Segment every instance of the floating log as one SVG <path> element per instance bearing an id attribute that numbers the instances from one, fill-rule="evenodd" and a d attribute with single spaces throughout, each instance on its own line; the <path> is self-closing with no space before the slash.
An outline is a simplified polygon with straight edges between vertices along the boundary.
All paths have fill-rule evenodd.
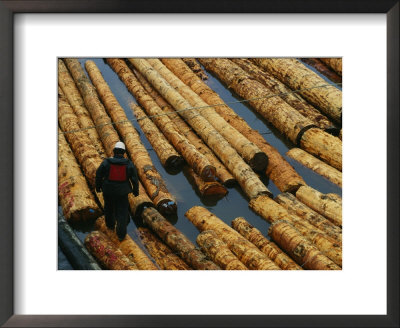
<path id="1" fill-rule="evenodd" d="M 281 191 L 293 191 L 297 190 L 299 186 L 304 185 L 304 181 L 290 165 L 279 153 L 276 149 L 266 142 L 259 132 L 253 129 L 238 115 L 226 104 L 221 106 L 215 106 L 214 109 L 230 124 L 266 153 L 269 159 L 266 173 L 275 184 Z M 219 97 L 220 96 L 187 69 L 184 65 L 169 65 L 177 61 L 173 59 L 163 59 L 164 64 L 170 69 L 185 83 L 205 101 L 210 105 L 224 104 L 224 101 Z"/>
<path id="2" fill-rule="evenodd" d="M 236 181 L 232 175 L 219 160 L 204 142 L 197 135 L 193 130 L 176 112 L 164 99 L 147 81 L 139 71 L 133 69 L 133 71 L 138 80 L 147 92 L 155 101 L 164 113 L 168 113 L 168 117 L 175 125 L 178 129 L 199 152 L 204 155 L 216 170 L 215 174 L 222 184 L 229 187 L 234 185 Z"/>
<path id="3" fill-rule="evenodd" d="M 95 125 L 86 107 L 78 89 L 77 88 L 73 79 L 65 65 L 63 61 L 60 58 L 58 61 L 58 82 L 69 103 L 73 109 L 75 113 L 78 118 L 80 127 L 85 130 L 94 146 L 102 158 L 106 157 L 105 151 L 100 138 L 95 127 Z"/>
<path id="4" fill-rule="evenodd" d="M 165 214 L 170 213 L 175 213 L 177 209 L 174 197 L 169 193 L 165 184 L 161 176 L 154 166 L 152 161 L 146 149 L 142 143 L 139 135 L 127 117 L 124 110 L 120 105 L 108 86 L 97 67 L 93 61 L 86 61 L 85 66 L 90 77 L 96 87 L 97 91 L 116 126 L 119 133 L 125 142 L 126 148 L 131 158 L 137 169 L 139 177 L 147 192 L 159 211 Z M 108 125 L 108 134 L 104 135 L 100 134 L 110 156 L 111 156 L 116 142 L 120 140 L 118 134 L 111 125 Z M 104 121 L 111 122 L 103 106 L 96 106 L 96 116 L 107 117 Z M 86 84 L 90 84 L 91 88 L 94 88 L 86 77 Z M 85 73 L 81 70 L 80 75 Z"/>
<path id="5" fill-rule="evenodd" d="M 229 143 L 243 158 L 250 166 L 253 170 L 262 171 L 267 167 L 268 161 L 267 155 L 232 126 L 211 107 L 204 101 L 189 87 L 184 83 L 175 75 L 158 59 L 147 59 L 147 60 L 169 84 L 173 87 L 194 107 L 199 107 L 198 111 Z M 183 61 L 177 59 L 172 65 L 178 65 L 187 67 Z"/>
<path id="6" fill-rule="evenodd" d="M 268 233 L 275 242 L 283 249 L 300 265 L 304 268 L 311 270 L 341 270 L 341 268 L 320 252 L 317 247 L 313 245 L 305 238 L 289 223 L 283 220 L 278 220 L 270 225 Z"/>
<path id="7" fill-rule="evenodd" d="M 137 266 L 126 257 L 119 248 L 116 247 L 106 235 L 99 231 L 93 231 L 86 236 L 85 241 L 85 245 L 90 252 L 105 269 L 114 270 L 138 270 Z"/>
<path id="8" fill-rule="evenodd" d="M 338 75 L 342 76 L 342 58 L 321 58 L 319 59 L 335 71 Z"/>
<path id="9" fill-rule="evenodd" d="M 261 194 L 271 194 L 258 177 L 230 145 L 211 125 L 208 121 L 195 110 L 182 110 L 191 108 L 189 103 L 172 87 L 163 79 L 160 75 L 146 60 L 141 59 L 129 58 L 132 63 L 147 79 L 174 108 L 180 111 L 179 113 L 189 123 L 216 154 L 231 172 L 241 186 L 243 190 L 250 199 Z"/>
<path id="10" fill-rule="evenodd" d="M 243 237 L 236 231 L 230 227 L 217 217 L 206 209 L 199 206 L 194 206 L 185 213 L 185 215 L 196 227 L 200 231 L 211 230 L 215 231 L 218 237 L 227 244 L 230 249 L 239 259 L 245 265 L 252 270 L 278 270 L 280 269 L 267 255 L 262 252 L 253 244 Z"/>
<path id="11" fill-rule="evenodd" d="M 290 157 L 317 173 L 339 186 L 342 187 L 342 172 L 325 163 L 299 148 L 293 148 L 285 154 Z"/>
<path id="12" fill-rule="evenodd" d="M 323 115 L 316 109 L 302 98 L 299 94 L 295 93 L 283 83 L 278 80 L 271 74 L 265 71 L 264 71 L 247 59 L 232 58 L 231 60 L 258 81 L 267 87 L 273 93 L 278 96 L 304 116 L 309 119 L 317 126 L 322 129 L 330 129 L 335 128 L 334 124 L 324 115 Z"/>
<path id="13" fill-rule="evenodd" d="M 197 76 L 203 80 L 207 80 L 208 78 L 207 74 L 206 73 L 202 68 L 195 58 L 182 58 L 182 59 L 185 63 Z"/>
<path id="14" fill-rule="evenodd" d="M 342 206 L 341 202 L 334 195 L 333 197 L 327 194 L 325 195 L 314 189 L 308 186 L 303 186 L 296 192 L 296 196 L 300 201 L 314 210 L 328 219 L 336 225 L 342 226 Z"/>
<path id="15" fill-rule="evenodd" d="M 205 180 L 214 180 L 215 174 L 215 169 L 205 157 L 178 131 L 176 127 L 167 116 L 165 116 L 159 107 L 147 93 L 139 82 L 135 77 L 123 60 L 118 59 L 108 58 L 107 62 L 110 66 L 117 74 L 132 94 L 143 107 L 149 115 L 154 116 L 153 120 L 166 137 L 172 144 L 182 155 L 190 166 L 191 165 L 198 174 Z"/>
<path id="16" fill-rule="evenodd" d="M 131 261 L 135 263 L 139 270 L 158 270 L 156 266 L 144 252 L 132 239 L 128 234 L 125 237 L 122 241 L 120 241 L 115 231 L 108 229 L 106 225 L 104 215 L 96 220 L 95 224 L 95 228 L 103 233 L 113 242 L 115 246 L 119 248 L 126 257 Z"/>
<path id="17" fill-rule="evenodd" d="M 226 243 L 219 239 L 216 233 L 212 230 L 205 230 L 198 235 L 196 241 L 200 246 L 204 253 L 205 253 L 217 264 L 224 270 L 247 270 L 247 268 L 229 249 Z"/>
<path id="18" fill-rule="evenodd" d="M 314 68 L 333 82 L 336 83 L 340 83 L 342 82 L 342 78 L 337 73 L 332 70 L 319 59 L 317 58 L 301 58 L 301 61 L 305 63 Z"/>
<path id="19" fill-rule="evenodd" d="M 194 172 L 192 168 L 189 167 L 185 169 L 184 170 L 195 185 L 198 191 L 202 197 L 212 196 L 217 197 L 224 197 L 228 192 L 228 190 L 222 185 L 218 182 L 217 181 L 213 181 L 209 182 L 205 181 Z"/>
<path id="20" fill-rule="evenodd" d="M 141 183 L 139 181 L 139 195 L 135 197 L 133 194 L 129 194 L 128 198 L 130 205 L 131 210 L 134 216 L 136 217 L 140 217 L 144 209 L 148 207 L 155 207 L 154 203 L 151 200 L 147 194 L 145 189 Z"/>
<path id="21" fill-rule="evenodd" d="M 277 196 L 274 200 L 285 208 L 290 213 L 298 216 L 306 220 L 316 227 L 322 231 L 327 235 L 335 240 L 340 243 L 342 242 L 342 229 L 298 200 L 296 197 L 289 193 L 284 193 Z"/>
<path id="22" fill-rule="evenodd" d="M 142 130 L 158 156 L 163 166 L 174 170 L 178 170 L 182 168 L 184 161 L 182 156 L 178 154 L 175 149 L 168 141 L 153 122 L 147 116 L 139 106 L 132 105 L 131 108 L 133 111 Z"/>
<path id="23" fill-rule="evenodd" d="M 244 237 L 256 246 L 272 260 L 283 270 L 302 270 L 302 268 L 281 250 L 275 243 L 270 241 L 257 229 L 251 225 L 242 217 L 238 217 L 231 222 L 232 227 Z"/>
<path id="24" fill-rule="evenodd" d="M 98 265 L 96 261 L 84 246 L 72 229 L 60 213 L 59 212 L 58 219 L 58 244 L 72 266 L 76 270 L 101 270 L 100 266 Z"/>
<path id="25" fill-rule="evenodd" d="M 148 229 L 143 227 L 139 227 L 138 232 L 141 239 L 146 248 L 159 266 L 163 270 L 191 270 L 191 268 L 166 245 Z"/>
<path id="26" fill-rule="evenodd" d="M 180 231 L 176 228 L 162 216 L 160 214 L 155 208 L 148 208 L 143 211 L 142 216 L 145 223 L 174 251 L 191 267 L 198 270 L 219 270 L 220 268 L 215 264 L 207 259 L 204 253 L 203 253 Z"/>
<path id="27" fill-rule="evenodd" d="M 330 85 L 319 76 L 297 60 L 292 58 L 254 58 L 252 61 L 275 76 L 281 81 L 294 90 L 299 90 L 308 89 L 300 92 L 300 95 L 312 104 L 316 106 L 324 113 L 339 123 L 341 123 L 342 117 L 342 92 L 334 86 Z"/>

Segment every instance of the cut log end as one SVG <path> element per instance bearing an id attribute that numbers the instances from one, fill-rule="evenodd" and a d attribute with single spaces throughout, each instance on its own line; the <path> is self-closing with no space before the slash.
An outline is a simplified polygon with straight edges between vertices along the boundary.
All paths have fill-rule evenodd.
<path id="1" fill-rule="evenodd" d="M 166 200 L 168 199 L 160 201 L 157 205 L 157 210 L 163 215 L 169 215 L 176 214 L 177 212 L 177 206 L 175 202 L 171 200 Z"/>
<path id="2" fill-rule="evenodd" d="M 166 169 L 171 170 L 174 172 L 177 172 L 181 170 L 184 164 L 184 158 L 183 160 L 182 156 L 170 156 L 165 163 L 165 165 Z"/>
<path id="3" fill-rule="evenodd" d="M 237 180 L 233 178 L 229 179 L 224 180 L 226 181 L 221 182 L 225 187 L 230 188 L 235 186 L 236 184 L 237 186 Z"/>
<path id="4" fill-rule="evenodd" d="M 228 193 L 227 189 L 220 184 L 216 182 L 209 182 L 211 183 L 207 183 L 205 187 L 202 191 L 202 196 L 206 196 L 223 197 Z"/>
<path id="5" fill-rule="evenodd" d="M 255 155 L 250 161 L 249 164 L 252 169 L 257 171 L 261 171 L 265 170 L 268 165 L 268 157 L 265 153 L 261 152 L 256 154 Z"/>
<path id="6" fill-rule="evenodd" d="M 200 176 L 203 180 L 208 182 L 215 181 L 215 178 L 216 170 L 214 166 L 208 165 L 202 171 Z"/>

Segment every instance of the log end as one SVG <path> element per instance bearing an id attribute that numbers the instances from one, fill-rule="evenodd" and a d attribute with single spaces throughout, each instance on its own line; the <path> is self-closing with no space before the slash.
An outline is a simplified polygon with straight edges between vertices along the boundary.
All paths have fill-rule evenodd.
<path id="1" fill-rule="evenodd" d="M 202 171 L 200 175 L 200 176 L 204 181 L 208 182 L 215 181 L 215 177 L 216 171 L 215 167 L 211 165 L 207 165 Z"/>
<path id="2" fill-rule="evenodd" d="M 182 168 L 185 162 L 182 156 L 176 155 L 174 156 L 170 156 L 165 163 L 165 168 L 173 172 L 179 172 Z"/>
<path id="3" fill-rule="evenodd" d="M 203 190 L 201 190 L 202 196 L 209 196 L 224 197 L 228 192 L 228 190 L 223 186 L 219 183 L 215 182 L 210 182 L 212 183 L 207 183 Z"/>
<path id="4" fill-rule="evenodd" d="M 268 164 L 268 156 L 263 152 L 259 152 L 261 153 L 256 153 L 253 158 L 249 161 L 249 164 L 252 169 L 257 171 L 261 171 L 265 170 Z"/>
<path id="5" fill-rule="evenodd" d="M 237 183 L 236 179 L 232 178 L 228 179 L 225 180 L 220 182 L 226 187 L 229 188 L 234 187 Z"/>
<path id="6" fill-rule="evenodd" d="M 166 199 L 161 201 L 157 204 L 157 210 L 163 215 L 169 215 L 176 214 L 177 212 L 177 206 L 175 202 L 171 200 Z"/>

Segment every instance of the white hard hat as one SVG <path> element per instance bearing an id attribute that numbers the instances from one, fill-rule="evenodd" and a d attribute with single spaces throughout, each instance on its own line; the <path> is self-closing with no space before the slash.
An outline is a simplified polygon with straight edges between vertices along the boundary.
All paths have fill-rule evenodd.
<path id="1" fill-rule="evenodd" d="M 119 142 L 116 143 L 114 148 L 122 149 L 125 150 L 126 148 L 125 149 L 125 145 L 124 143 L 119 141 Z"/>

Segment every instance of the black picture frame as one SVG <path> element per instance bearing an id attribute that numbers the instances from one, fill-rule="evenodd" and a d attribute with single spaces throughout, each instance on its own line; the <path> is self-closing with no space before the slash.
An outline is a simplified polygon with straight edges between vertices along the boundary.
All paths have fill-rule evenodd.
<path id="1" fill-rule="evenodd" d="M 351 327 L 399 327 L 399 201 L 399 93 L 399 0 L 310 0 L 306 1 L 296 0 L 265 1 L 253 0 L 237 0 L 167 1 L 163 0 L 141 1 L 107 0 L 82 1 L 66 0 L 54 1 L 50 0 L 36 1 L 0 1 L 0 61 L 1 65 L 0 84 L 0 148 L 2 152 L 0 159 L 0 208 L 1 212 L 0 229 L 0 324 L 6 327 L 112 327 L 153 327 L 157 326 L 186 327 L 212 326 L 247 327 L 330 327 L 338 326 Z M 387 211 L 387 315 L 371 315 L 367 316 L 347 315 L 312 316 L 306 315 L 299 316 L 261 315 L 252 316 L 200 315 L 191 316 L 185 315 L 133 316 L 39 315 L 14 315 L 13 280 L 13 207 L 14 197 L 13 178 L 14 174 L 13 113 L 13 16 L 17 13 L 93 13 L 285 13 L 386 13 L 387 19 Z"/>

